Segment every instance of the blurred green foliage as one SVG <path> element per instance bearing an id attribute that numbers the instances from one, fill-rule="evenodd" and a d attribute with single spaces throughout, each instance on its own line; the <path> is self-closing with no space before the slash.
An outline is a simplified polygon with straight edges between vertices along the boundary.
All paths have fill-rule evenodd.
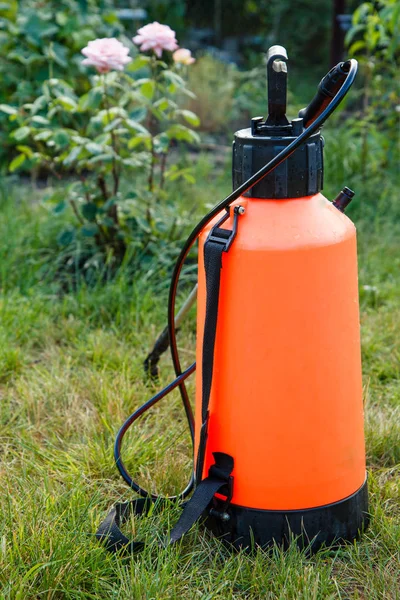
<path id="1" fill-rule="evenodd" d="M 236 65 L 224 63 L 209 54 L 201 55 L 189 71 L 189 85 L 195 96 L 188 100 L 188 107 L 200 116 L 202 131 L 209 133 L 228 133 L 230 128 L 234 103 L 234 97 L 237 74 Z"/>
<path id="2" fill-rule="evenodd" d="M 354 12 L 353 25 L 347 36 L 348 51 L 350 56 L 355 56 L 359 62 L 358 87 L 352 90 L 345 109 L 333 116 L 329 122 L 325 155 L 326 170 L 336 175 L 339 185 L 347 185 L 361 191 L 349 212 L 354 218 L 367 217 L 375 224 L 390 216 L 393 223 L 400 220 L 400 211 L 398 203 L 393 201 L 398 195 L 400 153 L 399 132 L 400 103 L 398 73 L 400 54 L 400 4 L 395 0 L 381 0 L 380 2 L 364 3 Z M 328 186 L 327 193 L 332 197 L 337 191 Z"/>
<path id="3" fill-rule="evenodd" d="M 267 50 L 270 45 L 278 43 L 286 47 L 292 63 L 298 66 L 313 64 L 313 65 L 328 64 L 328 57 L 330 38 L 332 0 L 319 0 L 316 10 L 316 3 L 311 0 L 240 0 L 230 0 L 228 10 L 223 0 L 219 3 L 221 7 L 221 15 L 216 14 L 216 7 L 218 3 L 211 0 L 191 0 L 188 4 L 187 16 L 189 21 L 199 27 L 215 27 L 216 23 L 220 23 L 221 37 L 239 36 L 243 38 L 243 52 L 247 53 L 246 47 L 251 48 L 249 36 L 261 38 L 257 49 Z"/>
<path id="4" fill-rule="evenodd" d="M 349 32 L 346 39 L 349 49 L 349 54 L 356 57 L 359 61 L 363 87 L 360 100 L 361 108 L 358 118 L 363 144 L 362 152 L 364 168 L 368 159 L 368 154 L 374 153 L 374 137 L 385 136 L 386 142 L 382 148 L 386 156 L 380 166 L 385 167 L 386 162 L 394 159 L 393 152 L 399 151 L 400 83 L 399 76 L 400 58 L 400 3 L 396 0 L 381 0 L 377 2 L 365 2 L 358 7 L 353 16 L 353 27 Z"/>
<path id="5" fill-rule="evenodd" d="M 187 5 L 186 0 L 146 0 L 145 5 L 147 12 L 149 22 L 156 21 L 169 25 L 177 34 L 178 39 L 182 38 L 186 31 L 187 27 L 186 17 Z"/>

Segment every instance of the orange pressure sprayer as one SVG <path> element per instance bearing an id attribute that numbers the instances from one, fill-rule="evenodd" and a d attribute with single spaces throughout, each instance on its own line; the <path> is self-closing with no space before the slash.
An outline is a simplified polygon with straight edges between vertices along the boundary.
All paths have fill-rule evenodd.
<path id="1" fill-rule="evenodd" d="M 179 387 L 194 441 L 195 469 L 191 482 L 177 499 L 183 499 L 194 490 L 168 540 L 170 544 L 180 539 L 201 516 L 209 529 L 234 547 L 267 546 L 273 542 L 286 545 L 294 535 L 300 544 L 316 550 L 323 544 L 355 539 L 368 522 L 368 505 L 364 440 L 357 272 L 356 231 L 344 210 L 354 194 L 345 187 L 332 204 L 320 193 L 323 183 L 323 140 L 319 129 L 350 88 L 358 68 L 355 60 L 338 64 L 321 82 L 314 100 L 289 123 L 286 113 L 287 54 L 284 48 L 275 45 L 268 51 L 268 118 L 253 118 L 250 128 L 236 131 L 233 148 L 233 193 L 215 207 L 196 227 L 183 248 L 172 278 L 169 307 L 169 336 L 177 379 L 130 416 L 117 435 L 114 458 L 123 477 L 142 498 L 114 507 L 96 534 L 110 550 L 141 550 L 141 542 L 132 542 L 121 533 L 120 526 L 129 514 L 143 514 L 158 497 L 142 489 L 128 474 L 121 458 L 121 443 L 126 430 L 142 414 L 174 388 Z M 193 417 L 184 381 L 195 370 L 195 364 L 182 371 L 178 355 L 174 322 L 176 288 L 184 258 L 199 237 L 198 284 L 196 409 Z M 156 505 L 165 506 L 165 498 Z"/>

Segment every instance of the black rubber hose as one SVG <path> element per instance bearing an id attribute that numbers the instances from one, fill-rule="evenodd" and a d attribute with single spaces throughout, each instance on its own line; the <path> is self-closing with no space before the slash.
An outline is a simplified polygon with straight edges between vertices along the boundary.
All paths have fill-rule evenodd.
<path id="1" fill-rule="evenodd" d="M 192 364 L 186 371 L 182 372 L 176 340 L 175 323 L 175 306 L 177 290 L 180 274 L 187 255 L 202 231 L 214 217 L 251 188 L 294 153 L 296 149 L 300 146 L 323 125 L 327 118 L 334 112 L 349 90 L 357 74 L 358 64 L 355 59 L 351 59 L 345 63 L 341 63 L 341 68 L 348 69 L 347 77 L 342 85 L 330 102 L 310 125 L 288 146 L 250 178 L 219 203 L 204 216 L 195 227 L 187 239 L 176 262 L 171 280 L 168 305 L 168 326 L 171 354 L 176 377 L 175 381 L 170 384 L 147 402 L 128 418 L 120 429 L 117 435 L 114 448 L 114 455 L 117 467 L 124 479 L 132 489 L 142 496 L 155 500 L 160 497 L 149 493 L 134 482 L 125 469 L 121 457 L 121 448 L 122 440 L 127 430 L 143 413 L 178 386 L 189 426 L 192 443 L 194 443 L 194 418 L 185 383 L 185 379 L 196 369 L 196 363 Z M 194 474 L 192 474 L 190 482 L 183 492 L 171 499 L 183 499 L 192 491 L 194 484 Z"/>
<path id="2" fill-rule="evenodd" d="M 176 378 L 173 382 L 168 385 L 135 411 L 124 423 L 117 434 L 114 446 L 114 456 L 117 467 L 123 478 L 130 487 L 140 495 L 144 497 L 149 497 L 153 500 L 157 500 L 158 496 L 146 491 L 134 481 L 132 479 L 126 469 L 121 457 L 121 447 L 123 438 L 126 432 L 133 423 L 160 400 L 174 390 L 183 381 L 195 371 L 196 363 L 193 363 L 190 367 Z M 178 497 L 184 497 L 189 494 L 192 488 L 192 478 L 187 487 Z M 174 500 L 178 496 L 173 496 L 168 498 Z"/>

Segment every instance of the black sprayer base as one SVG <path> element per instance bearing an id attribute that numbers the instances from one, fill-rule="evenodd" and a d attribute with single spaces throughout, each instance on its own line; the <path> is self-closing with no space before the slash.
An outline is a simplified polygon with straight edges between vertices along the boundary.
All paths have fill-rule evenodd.
<path id="1" fill-rule="evenodd" d="M 205 526 L 225 542 L 237 549 L 251 548 L 259 546 L 264 548 L 276 543 L 286 548 L 295 536 L 299 548 L 307 548 L 313 552 L 317 551 L 323 546 L 330 546 L 359 538 L 359 534 L 367 528 L 369 521 L 367 480 L 353 495 L 331 504 L 309 509 L 283 511 L 254 509 L 231 504 L 225 512 L 219 512 L 221 505 L 219 500 L 214 499 L 215 505 L 210 514 L 206 518 Z"/>

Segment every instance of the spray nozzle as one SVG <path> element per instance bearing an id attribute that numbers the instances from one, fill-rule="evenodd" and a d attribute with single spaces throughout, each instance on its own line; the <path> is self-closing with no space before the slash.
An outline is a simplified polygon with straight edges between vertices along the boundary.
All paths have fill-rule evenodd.
<path id="1" fill-rule="evenodd" d="M 302 117 L 304 121 L 304 127 L 307 127 L 316 120 L 316 119 L 324 110 L 342 86 L 350 70 L 351 62 L 349 61 L 339 63 L 328 72 L 318 85 L 317 93 L 316 94 L 307 107 L 299 111 L 299 117 Z"/>

